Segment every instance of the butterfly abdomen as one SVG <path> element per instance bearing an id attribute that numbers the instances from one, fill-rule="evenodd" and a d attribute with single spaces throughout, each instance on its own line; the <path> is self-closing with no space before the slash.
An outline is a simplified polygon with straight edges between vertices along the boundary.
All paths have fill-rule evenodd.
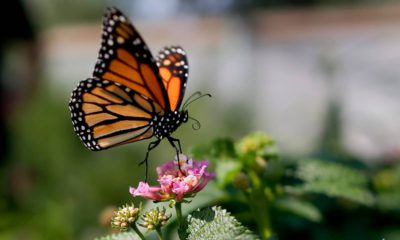
<path id="1" fill-rule="evenodd" d="M 176 111 L 172 112 L 167 112 L 165 115 L 161 116 L 155 116 L 150 124 L 153 125 L 154 137 L 155 135 L 158 139 L 162 139 L 169 136 L 183 123 L 188 121 L 188 112 L 186 111 Z"/>

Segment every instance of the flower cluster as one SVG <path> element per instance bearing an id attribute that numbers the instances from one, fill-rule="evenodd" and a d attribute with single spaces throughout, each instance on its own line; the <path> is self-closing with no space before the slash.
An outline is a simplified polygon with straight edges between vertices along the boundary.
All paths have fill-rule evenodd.
<path id="1" fill-rule="evenodd" d="M 156 209 L 152 209 L 146 212 L 142 217 L 143 222 L 139 225 L 143 227 L 148 229 L 148 231 L 150 231 L 158 228 L 167 224 L 168 220 L 170 219 L 172 215 L 170 214 L 166 214 L 166 210 L 163 206 L 163 209 L 161 210 L 157 207 Z"/>
<path id="2" fill-rule="evenodd" d="M 120 229 L 122 231 L 126 231 L 129 227 L 130 226 L 136 222 L 139 216 L 140 212 L 140 207 L 138 208 L 134 208 L 136 207 L 132 204 L 133 205 L 126 205 L 124 206 L 114 213 L 114 217 L 112 218 L 111 225 L 114 228 Z"/>
<path id="3" fill-rule="evenodd" d="M 206 186 L 207 182 L 215 176 L 215 174 L 206 171 L 208 165 L 208 161 L 194 161 L 191 159 L 186 159 L 184 157 L 178 161 L 168 161 L 163 165 L 157 168 L 158 180 L 161 186 L 150 186 L 145 182 L 140 182 L 137 188 L 130 187 L 130 192 L 134 197 L 139 196 L 157 201 L 163 201 L 174 200 L 177 202 L 182 202 L 185 198 L 192 197 Z"/>

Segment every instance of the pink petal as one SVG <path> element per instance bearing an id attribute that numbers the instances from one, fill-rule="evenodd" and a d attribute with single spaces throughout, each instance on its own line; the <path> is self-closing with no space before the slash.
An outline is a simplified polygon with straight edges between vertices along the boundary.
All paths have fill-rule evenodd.
<path id="1" fill-rule="evenodd" d="M 170 175 L 163 175 L 165 176 L 161 176 L 158 181 L 160 183 L 162 192 L 168 193 L 172 193 L 172 190 L 171 190 L 173 182 L 174 182 L 174 177 Z"/>
<path id="2" fill-rule="evenodd" d="M 160 200 L 163 198 L 159 193 L 159 192 L 161 188 L 159 187 L 150 187 L 147 183 L 143 182 L 140 182 L 138 188 L 136 188 L 130 187 L 129 192 L 135 197 L 139 196 L 150 199 L 155 200 Z"/>
<path id="3" fill-rule="evenodd" d="M 185 182 L 190 186 L 192 187 L 197 185 L 199 181 L 199 177 L 198 179 L 197 177 L 193 175 L 189 175 L 187 176 L 182 180 Z"/>
<path id="4" fill-rule="evenodd" d="M 173 172 L 175 169 L 174 161 L 168 161 L 166 162 L 162 165 L 158 167 L 157 167 L 156 171 L 157 171 L 158 176 L 160 176 L 164 175 L 169 172 Z"/>
<path id="5" fill-rule="evenodd" d="M 182 181 L 183 182 L 175 182 L 173 185 L 172 192 L 178 195 L 183 195 L 189 191 L 190 187 L 188 184 Z"/>
<path id="6" fill-rule="evenodd" d="M 197 183 L 199 184 L 194 187 L 193 187 L 192 191 L 194 192 L 198 192 L 202 190 L 206 185 L 209 181 L 215 177 L 215 173 L 210 173 L 206 172 L 204 175 L 204 177 Z"/>
<path id="7" fill-rule="evenodd" d="M 187 157 L 188 156 L 181 155 L 183 156 L 182 159 L 181 157 L 179 162 L 177 161 L 175 161 L 175 164 L 178 166 L 179 163 L 180 165 L 181 170 L 185 170 L 190 169 L 193 167 L 193 160 Z"/>

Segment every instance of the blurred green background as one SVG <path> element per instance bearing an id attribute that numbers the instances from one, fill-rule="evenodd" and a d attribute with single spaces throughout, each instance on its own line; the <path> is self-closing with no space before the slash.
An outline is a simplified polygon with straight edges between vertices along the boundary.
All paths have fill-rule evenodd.
<path id="1" fill-rule="evenodd" d="M 0 239 L 91 239 L 109 232 L 107 217 L 108 209 L 135 200 L 128 194 L 128 188 L 144 178 L 144 167 L 137 164 L 144 158 L 148 141 L 132 144 L 101 152 L 91 152 L 83 146 L 73 131 L 67 106 L 72 89 L 81 80 L 90 76 L 95 63 L 100 43 L 101 19 L 106 6 L 116 6 L 129 16 L 155 54 L 164 45 L 180 44 L 189 54 L 190 74 L 187 95 L 199 90 L 213 94 L 213 99 L 203 99 L 190 106 L 190 115 L 201 122 L 202 128 L 195 132 L 189 123 L 181 127 L 174 135 L 180 138 L 185 152 L 194 144 L 205 143 L 217 137 L 227 136 L 237 138 L 255 130 L 265 131 L 276 139 L 285 161 L 311 156 L 362 166 L 373 174 L 382 191 L 391 193 L 382 197 L 384 202 L 364 211 L 366 219 L 372 216 L 382 219 L 382 227 L 389 218 L 390 232 L 399 235 L 400 225 L 392 224 L 400 212 L 398 189 L 400 185 L 399 167 L 400 153 L 400 69 L 397 65 L 400 61 L 400 5 L 395 1 L 344 1 L 300 0 L 241 1 L 231 0 L 211 1 L 191 0 L 83 1 L 38 0 L 34 1 L 10 1 L 5 3 L 2 23 L 4 31 L 1 38 L 0 61 L 1 92 L 0 225 Z M 150 172 L 163 161 L 174 158 L 174 152 L 166 142 L 150 154 Z M 349 216 L 349 229 L 364 218 Z M 334 217 L 325 223 L 335 225 Z M 398 195 L 389 195 L 396 190 Z"/>

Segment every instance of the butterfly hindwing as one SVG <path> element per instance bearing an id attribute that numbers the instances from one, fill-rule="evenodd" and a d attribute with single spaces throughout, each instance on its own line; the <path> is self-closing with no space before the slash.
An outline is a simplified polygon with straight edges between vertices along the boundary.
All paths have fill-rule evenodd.
<path id="1" fill-rule="evenodd" d="M 185 50 L 178 46 L 164 47 L 159 53 L 157 57 L 157 65 L 159 69 L 159 72 L 167 93 L 170 105 L 170 109 L 173 111 L 179 110 L 179 108 L 182 102 L 187 83 L 188 75 L 188 63 Z"/>
<path id="2" fill-rule="evenodd" d="M 133 91 L 122 84 L 116 83 L 106 80 L 101 80 L 94 78 L 90 78 L 81 82 L 72 93 L 71 99 L 69 104 L 74 130 L 86 147 L 92 150 L 100 150 L 127 143 L 149 138 L 153 136 L 153 129 L 151 122 L 153 117 L 152 113 L 156 111 L 160 106 L 150 99 Z"/>
<path id="3" fill-rule="evenodd" d="M 103 19 L 102 42 L 93 76 L 102 79 L 122 84 L 136 92 L 145 96 L 159 104 L 163 110 L 162 115 L 164 111 L 168 111 L 170 106 L 168 97 L 158 73 L 158 68 L 152 55 L 143 39 L 137 31 L 129 21 L 127 17 L 116 8 L 108 8 Z"/>

